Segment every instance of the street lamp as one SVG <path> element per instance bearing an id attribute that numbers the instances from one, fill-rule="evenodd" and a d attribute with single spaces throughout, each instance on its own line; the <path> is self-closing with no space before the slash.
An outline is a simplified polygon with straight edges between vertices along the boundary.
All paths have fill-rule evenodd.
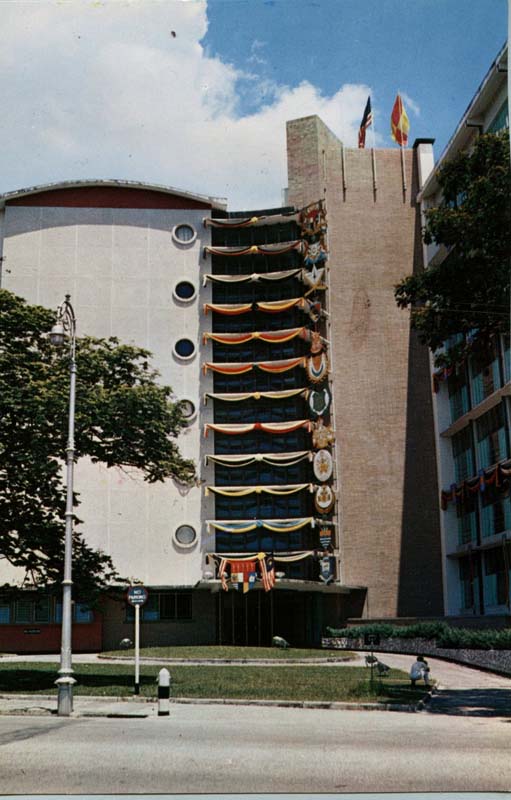
<path id="1" fill-rule="evenodd" d="M 66 496 L 64 564 L 61 641 L 61 652 L 59 677 L 55 682 L 58 687 L 58 716 L 69 716 L 73 709 L 73 686 L 76 682 L 73 677 L 72 660 L 72 556 L 73 534 L 73 474 L 75 445 L 74 440 L 76 371 L 76 317 L 70 301 L 70 295 L 66 295 L 64 300 L 57 310 L 57 320 L 49 335 L 50 340 L 53 345 L 60 347 L 68 340 L 70 347 L 70 380 L 68 437 L 66 452 Z"/>

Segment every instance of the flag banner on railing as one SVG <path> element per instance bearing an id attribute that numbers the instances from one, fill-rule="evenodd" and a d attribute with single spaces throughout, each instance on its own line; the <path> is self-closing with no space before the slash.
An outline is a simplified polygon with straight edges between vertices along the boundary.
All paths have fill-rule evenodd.
<path id="1" fill-rule="evenodd" d="M 222 455 L 210 454 L 205 456 L 206 463 L 218 464 L 230 468 L 238 468 L 255 464 L 255 463 L 262 462 L 275 467 L 286 467 L 293 466 L 305 460 L 311 461 L 313 457 L 312 451 L 305 450 L 296 452 L 278 453 L 237 454 Z"/>
<path id="2" fill-rule="evenodd" d="M 208 423 L 204 424 L 204 434 L 207 438 L 209 430 L 223 434 L 234 435 L 242 435 L 257 430 L 276 435 L 290 433 L 302 428 L 309 432 L 312 430 L 312 424 L 310 420 L 296 420 L 287 422 L 270 422 L 266 423 L 262 422 L 249 423 L 245 424 L 241 423 L 226 424 Z"/>
<path id="3" fill-rule="evenodd" d="M 294 250 L 302 252 L 303 246 L 303 242 L 300 240 L 281 243 L 252 245 L 247 247 L 231 246 L 205 246 L 204 249 L 205 254 L 235 257 L 249 255 L 260 255 L 269 256 L 286 254 Z"/>
<path id="4" fill-rule="evenodd" d="M 279 344 L 288 342 L 297 337 L 300 337 L 306 340 L 310 339 L 310 330 L 303 326 L 295 328 L 276 331 L 270 331 L 239 333 L 220 333 L 206 332 L 202 335 L 204 344 L 209 340 L 219 343 L 229 345 L 235 345 L 244 344 L 254 340 L 260 340 L 267 343 L 274 344 Z"/>
<path id="5" fill-rule="evenodd" d="M 242 497 L 257 494 L 267 494 L 275 496 L 285 496 L 295 494 L 306 490 L 312 493 L 316 487 L 310 483 L 302 483 L 304 484 L 282 485 L 263 485 L 241 486 L 213 486 L 209 485 L 205 487 L 205 496 L 212 494 L 228 497 Z"/>
<path id="6" fill-rule="evenodd" d="M 274 391 L 257 391 L 241 393 L 205 393 L 204 398 L 206 404 L 208 399 L 225 402 L 239 402 L 248 400 L 273 399 L 278 400 L 301 396 L 305 399 L 309 397 L 310 390 L 306 388 L 299 388 L 290 390 Z"/>
<path id="7" fill-rule="evenodd" d="M 225 229 L 233 229 L 249 227 L 256 227 L 260 225 L 266 225 L 293 222 L 297 222 L 300 216 L 299 212 L 290 212 L 289 214 L 283 213 L 272 215 L 267 215 L 255 216 L 244 218 L 232 218 L 226 219 L 204 218 L 204 226 L 209 227 Z"/>
<path id="8" fill-rule="evenodd" d="M 252 273 L 248 275 L 214 274 L 205 274 L 203 277 L 203 285 L 205 286 L 208 281 L 214 283 L 244 283 L 264 281 L 273 282 L 284 281 L 294 277 L 302 279 L 304 271 L 301 267 L 296 268 L 265 273 Z"/>
<path id="9" fill-rule="evenodd" d="M 316 523 L 314 517 L 308 517 L 304 518 L 280 519 L 264 519 L 235 521 L 219 520 L 211 520 L 207 521 L 208 527 L 225 533 L 240 534 L 246 533 L 258 529 L 265 529 L 276 533 L 293 532 L 298 530 L 308 525 L 314 527 Z"/>
<path id="10" fill-rule="evenodd" d="M 292 370 L 299 366 L 306 369 L 308 358 L 301 356 L 300 357 L 289 359 L 258 362 L 245 362 L 241 363 L 225 362 L 205 362 L 203 365 L 203 371 L 205 375 L 208 370 L 225 375 L 234 374 L 242 374 L 257 369 L 271 373 L 281 373 Z"/>

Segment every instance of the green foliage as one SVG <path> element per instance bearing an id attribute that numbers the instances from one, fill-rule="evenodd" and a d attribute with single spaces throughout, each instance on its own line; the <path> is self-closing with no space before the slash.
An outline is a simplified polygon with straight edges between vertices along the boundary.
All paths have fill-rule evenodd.
<path id="1" fill-rule="evenodd" d="M 356 639 L 363 638 L 365 633 L 379 633 L 382 639 L 389 638 L 413 639 L 418 638 L 427 639 L 435 642 L 438 647 L 458 649 L 492 649 L 503 650 L 511 649 L 511 628 L 499 630 L 454 628 L 443 622 L 435 622 L 433 623 L 419 623 L 407 626 L 396 626 L 388 624 L 377 623 L 341 629 L 327 628 L 328 636 L 341 638 Z"/>
<path id="2" fill-rule="evenodd" d="M 60 582 L 62 573 L 65 490 L 62 480 L 62 466 L 66 455 L 69 391 L 69 351 L 61 353 L 49 342 L 48 333 L 55 321 L 55 314 L 41 307 L 29 305 L 8 291 L 0 290 L 0 557 L 25 570 L 32 583 L 47 587 Z M 184 424 L 179 405 L 171 402 L 171 388 L 156 384 L 157 373 L 149 367 L 149 351 L 119 343 L 116 339 L 96 339 L 88 337 L 77 340 L 77 369 L 75 437 L 76 459 L 87 455 L 95 462 L 138 470 L 149 483 L 169 478 L 190 484 L 195 478 L 194 464 L 181 456 L 174 440 Z M 110 557 L 87 546 L 79 532 L 74 532 L 73 579 L 76 585 L 76 596 L 110 585 L 116 576 Z"/>
<path id="3" fill-rule="evenodd" d="M 438 170 L 437 177 L 443 196 L 441 204 L 426 211 L 425 242 L 439 244 L 445 249 L 446 257 L 442 263 L 405 278 L 396 286 L 395 295 L 398 306 L 411 309 L 411 325 L 418 333 L 421 341 L 436 351 L 453 335 L 464 334 L 464 344 L 437 358 L 437 366 L 444 366 L 465 358 L 477 342 L 484 344 L 494 334 L 509 331 L 509 299 L 511 240 L 511 177 L 509 153 L 509 136 L 507 132 L 496 135 L 487 134 L 477 138 L 472 151 L 462 151 Z"/>

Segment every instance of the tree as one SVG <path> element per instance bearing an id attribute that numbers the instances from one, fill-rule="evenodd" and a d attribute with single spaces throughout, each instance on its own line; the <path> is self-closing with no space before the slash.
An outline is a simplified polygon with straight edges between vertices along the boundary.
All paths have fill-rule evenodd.
<path id="1" fill-rule="evenodd" d="M 58 351 L 49 342 L 48 333 L 55 321 L 55 313 L 38 306 L 33 306 L 6 290 L 0 290 L 0 558 L 25 569 L 32 582 L 49 588 L 62 580 L 65 495 L 62 474 L 67 438 L 69 383 L 69 356 Z M 87 456 L 110 467 L 133 468 L 141 471 L 146 481 L 153 482 L 171 478 L 185 484 L 192 484 L 196 476 L 193 462 L 183 458 L 174 440 L 185 423 L 179 404 L 172 402 L 171 388 L 156 384 L 158 373 L 149 366 L 150 353 L 143 349 L 122 344 L 115 338 L 103 339 L 86 337 L 77 340 L 77 396 L 75 430 L 76 458 Z M 73 548 L 73 577 L 76 595 L 101 591 L 119 578 L 108 555 L 88 547 L 79 531 L 75 531 Z"/>
<path id="2" fill-rule="evenodd" d="M 511 182 L 508 132 L 499 135 L 488 134 L 478 137 L 472 150 L 461 152 L 439 169 L 437 177 L 443 195 L 441 205 L 427 210 L 424 240 L 426 244 L 435 243 L 445 248 L 446 258 L 437 266 L 430 267 L 421 273 L 404 278 L 395 289 L 396 301 L 401 308 L 411 307 L 411 325 L 418 333 L 421 341 L 436 351 L 453 335 L 463 334 L 463 341 L 448 352 L 437 355 L 437 366 L 445 366 L 465 358 L 474 348 L 484 346 L 492 335 L 509 331 L 511 232 Z"/>

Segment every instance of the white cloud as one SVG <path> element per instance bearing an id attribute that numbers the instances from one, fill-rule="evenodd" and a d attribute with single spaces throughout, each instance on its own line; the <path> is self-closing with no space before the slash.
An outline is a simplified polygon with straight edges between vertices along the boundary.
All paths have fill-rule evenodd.
<path id="1" fill-rule="evenodd" d="M 406 93 L 401 91 L 401 95 L 405 105 L 405 109 L 408 108 L 418 117 L 420 116 L 420 108 L 418 104 Z"/>
<path id="2" fill-rule="evenodd" d="M 308 81 L 291 88 L 235 69 L 232 65 L 207 55 L 200 43 L 207 30 L 206 3 L 174 0 L 42 2 L 38 3 L 19 1 L 3 6 L 0 33 L 1 106 L 0 133 L 1 191 L 63 179 L 112 177 L 165 184 L 202 193 L 228 197 L 231 208 L 261 207 L 280 204 L 281 190 L 286 184 L 285 121 L 315 113 L 349 146 L 356 146 L 358 128 L 369 90 L 367 86 L 345 85 L 329 98 Z M 244 117 L 240 111 L 240 92 L 248 92 L 259 110 Z M 264 50 L 264 43 L 255 40 L 252 47 L 253 71 Z"/>

